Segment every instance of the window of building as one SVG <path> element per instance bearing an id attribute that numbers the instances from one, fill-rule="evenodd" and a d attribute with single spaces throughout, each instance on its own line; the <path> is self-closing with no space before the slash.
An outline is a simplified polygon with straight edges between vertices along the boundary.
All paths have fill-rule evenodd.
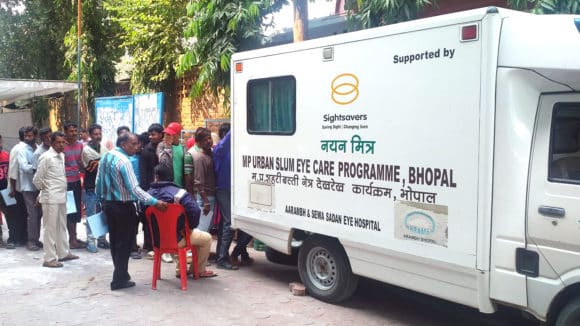
<path id="1" fill-rule="evenodd" d="M 250 134 L 289 135 L 295 134 L 296 126 L 296 79 L 292 76 L 283 76 L 278 77 L 252 80 L 248 82 L 247 91 L 247 129 Z"/>
<path id="2" fill-rule="evenodd" d="M 550 145 L 550 165 L 548 177 L 550 181 L 555 182 L 580 184 L 580 103 L 560 103 L 555 105 L 553 113 L 552 121 Z"/>

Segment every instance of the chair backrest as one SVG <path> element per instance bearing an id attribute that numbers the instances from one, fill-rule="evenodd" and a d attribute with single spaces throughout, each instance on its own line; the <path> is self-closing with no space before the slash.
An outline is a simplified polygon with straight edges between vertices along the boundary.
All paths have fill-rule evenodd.
<path id="1" fill-rule="evenodd" d="M 178 249 L 178 225 L 179 217 L 183 215 L 185 230 L 189 230 L 189 226 L 185 214 L 184 208 L 178 204 L 167 204 L 167 211 L 161 211 L 153 206 L 148 207 L 145 213 L 151 232 L 153 246 L 163 251 L 166 250 L 172 250 L 174 251 Z M 157 245 L 154 235 L 158 234 L 159 242 Z M 186 235 L 186 242 L 189 246 L 189 239 Z"/>

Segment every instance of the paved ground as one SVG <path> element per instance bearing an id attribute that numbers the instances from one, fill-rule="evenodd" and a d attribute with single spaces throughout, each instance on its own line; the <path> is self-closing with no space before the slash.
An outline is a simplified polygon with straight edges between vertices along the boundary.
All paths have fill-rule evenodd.
<path id="1" fill-rule="evenodd" d="M 368 280 L 363 280 L 353 299 L 342 305 L 330 305 L 307 296 L 302 297 L 294 296 L 288 291 L 288 283 L 299 280 L 296 268 L 269 263 L 261 252 L 250 251 L 256 262 L 253 266 L 234 271 L 216 270 L 220 276 L 211 279 L 189 280 L 187 292 L 179 289 L 179 280 L 174 277 L 173 264 L 162 263 L 162 280 L 158 281 L 158 291 L 151 290 L 152 260 L 130 260 L 129 270 L 133 280 L 138 284 L 135 288 L 111 292 L 109 287 L 112 271 L 112 264 L 109 252 L 104 249 L 93 255 L 84 250 L 73 250 L 81 259 L 65 263 L 65 268 L 51 269 L 42 267 L 42 251 L 32 253 L 21 247 L 14 250 L 0 249 L 0 325 L 165 325 L 186 324 L 209 325 L 490 325 L 536 325 L 520 318 L 518 314 L 511 311 L 492 316 L 482 315 L 471 309 Z"/>

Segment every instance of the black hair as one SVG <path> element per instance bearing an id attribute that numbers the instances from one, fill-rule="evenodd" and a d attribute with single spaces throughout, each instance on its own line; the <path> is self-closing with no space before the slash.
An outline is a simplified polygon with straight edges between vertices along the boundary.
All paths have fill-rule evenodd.
<path id="1" fill-rule="evenodd" d="M 172 169 L 166 166 L 162 165 L 159 164 L 154 167 L 154 175 L 157 176 L 158 180 L 161 181 L 173 181 L 173 173 Z"/>
<path id="2" fill-rule="evenodd" d="M 94 123 L 96 124 L 91 124 L 88 128 L 89 135 L 92 134 L 95 129 L 97 129 L 102 130 L 102 129 L 101 125 Z"/>
<path id="3" fill-rule="evenodd" d="M 24 135 L 25 131 L 24 131 L 26 127 L 25 128 L 24 126 L 19 129 L 18 134 L 19 136 L 18 137 L 20 141 L 23 141 L 24 139 Z"/>
<path id="4" fill-rule="evenodd" d="M 81 128 L 80 127 L 79 132 L 87 132 L 87 129 L 83 128 Z"/>
<path id="5" fill-rule="evenodd" d="M 25 126 L 27 127 L 22 127 L 24 128 L 23 130 L 24 134 L 26 133 L 30 133 L 32 132 L 34 136 L 37 136 L 38 134 L 38 130 L 33 126 Z"/>
<path id="6" fill-rule="evenodd" d="M 74 122 L 68 122 L 64 124 L 63 129 L 65 131 L 66 131 L 70 128 L 72 127 L 77 128 L 78 128 L 78 125 Z"/>
<path id="7" fill-rule="evenodd" d="M 51 143 L 54 143 L 57 137 L 65 137 L 64 133 L 60 131 L 56 131 L 51 134 Z"/>
<path id="8" fill-rule="evenodd" d="M 208 137 L 208 136 L 211 137 L 211 132 L 210 130 L 206 128 L 201 127 L 197 129 L 195 135 L 195 139 L 196 143 L 201 141 Z"/>
<path id="9" fill-rule="evenodd" d="M 122 132 L 123 130 L 127 131 L 129 133 L 131 132 L 129 127 L 127 126 L 121 126 L 117 128 L 117 132 L 116 130 L 118 137 Z"/>
<path id="10" fill-rule="evenodd" d="M 162 125 L 158 123 L 154 123 L 149 126 L 148 131 L 150 133 L 152 132 L 163 133 L 163 131 L 164 129 Z"/>
<path id="11" fill-rule="evenodd" d="M 130 133 L 124 133 L 117 138 L 116 145 L 118 147 L 122 147 L 123 144 L 127 143 L 130 137 L 135 135 L 133 134 L 129 132 Z"/>
<path id="12" fill-rule="evenodd" d="M 218 136 L 221 138 L 219 139 L 223 139 L 225 135 L 229 132 L 231 128 L 231 124 L 226 122 L 226 123 L 221 124 L 218 131 Z"/>
<path id="13" fill-rule="evenodd" d="M 144 146 L 148 144 L 149 142 L 149 136 L 148 132 L 144 132 L 138 135 L 138 137 L 139 142 Z"/>
<path id="14" fill-rule="evenodd" d="M 41 137 L 47 134 L 52 132 L 52 131 L 49 127 L 45 127 L 38 130 L 38 133 L 40 137 Z"/>

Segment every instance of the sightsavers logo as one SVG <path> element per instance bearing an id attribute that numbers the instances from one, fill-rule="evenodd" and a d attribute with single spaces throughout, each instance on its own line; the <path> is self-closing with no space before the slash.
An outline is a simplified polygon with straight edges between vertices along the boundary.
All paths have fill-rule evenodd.
<path id="1" fill-rule="evenodd" d="M 334 78 L 331 84 L 332 94 L 331 92 L 332 99 L 336 104 L 343 105 L 347 105 L 353 102 L 358 98 L 359 94 L 358 85 L 359 87 L 359 82 L 358 77 L 353 74 L 348 73 L 344 73 L 339 75 Z"/>
<path id="2" fill-rule="evenodd" d="M 416 211 L 406 214 L 404 221 L 405 228 L 412 233 L 419 235 L 423 235 L 424 236 L 432 234 L 435 230 L 435 222 L 432 217 L 422 212 Z"/>

